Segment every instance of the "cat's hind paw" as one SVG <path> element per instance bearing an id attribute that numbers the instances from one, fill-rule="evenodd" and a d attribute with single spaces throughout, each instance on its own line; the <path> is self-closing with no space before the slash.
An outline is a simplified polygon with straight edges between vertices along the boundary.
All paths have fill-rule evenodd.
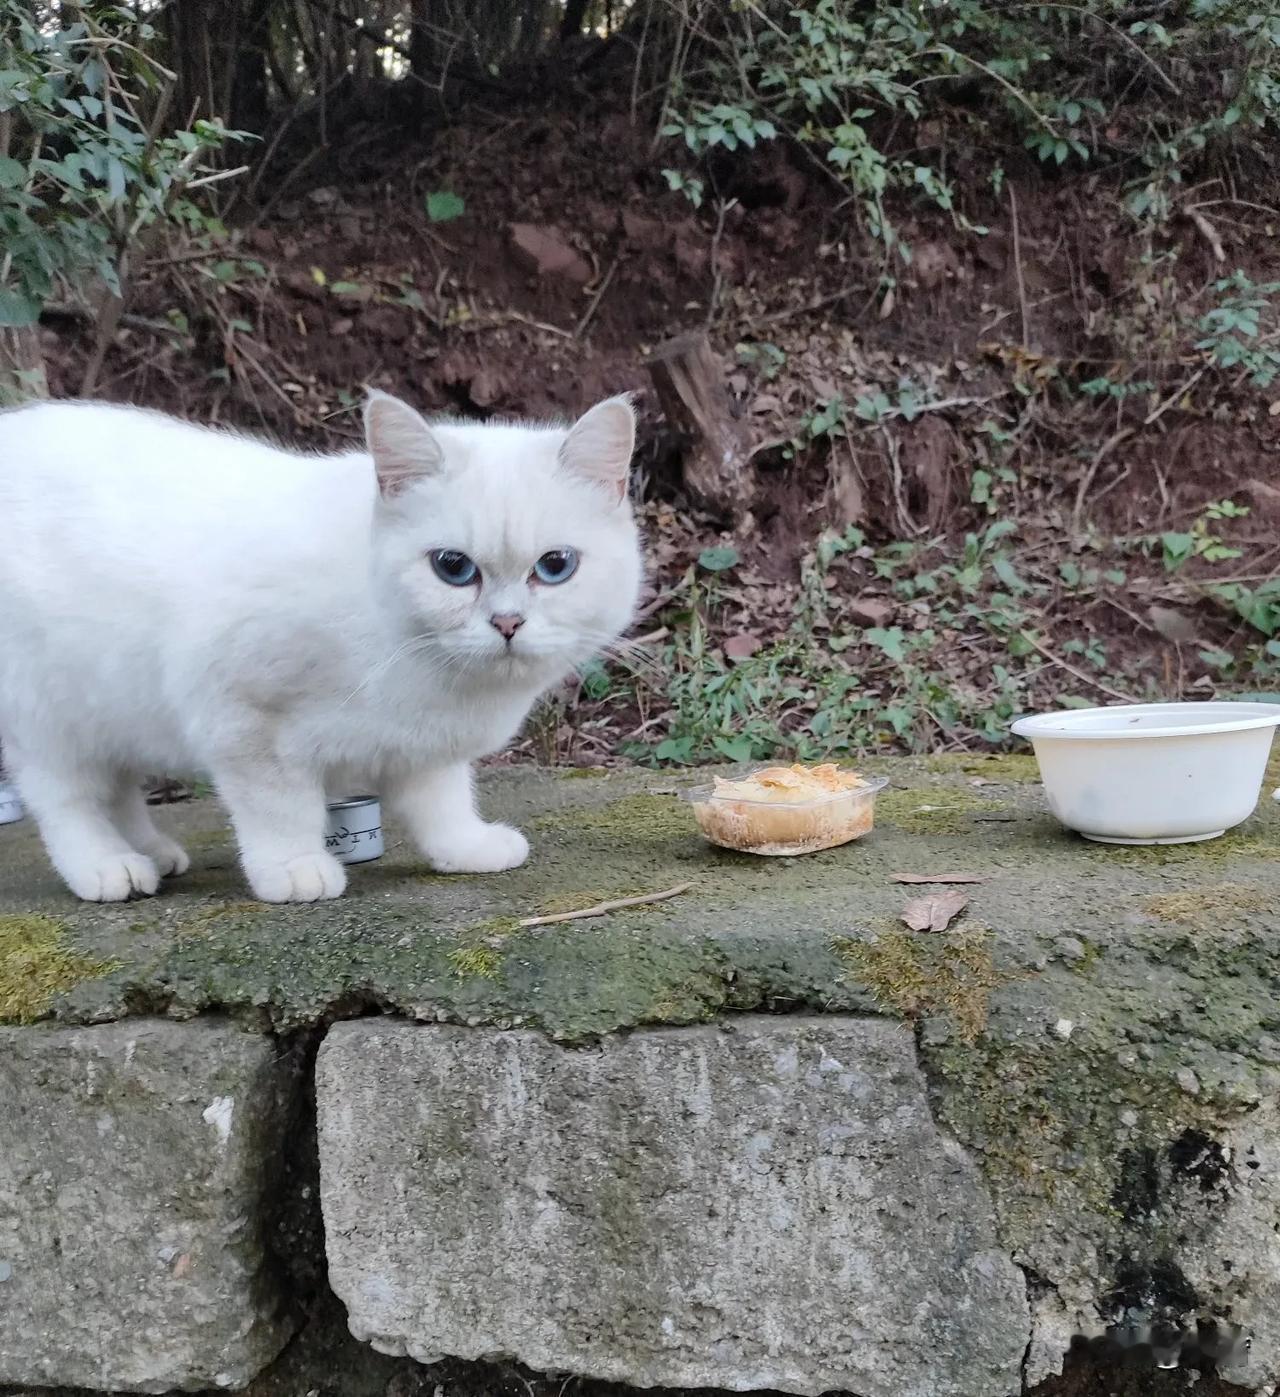
<path id="1" fill-rule="evenodd" d="M 184 849 L 174 841 L 163 836 L 159 839 L 146 847 L 145 852 L 155 865 L 161 878 L 180 875 L 186 873 L 190 867 L 190 858 Z"/>
<path id="2" fill-rule="evenodd" d="M 448 841 L 438 841 L 424 851 L 433 868 L 441 873 L 489 873 L 505 871 L 518 867 L 526 861 L 529 853 L 528 841 L 520 831 L 502 823 L 480 823 L 466 828 Z"/>
<path id="3" fill-rule="evenodd" d="M 135 897 L 155 895 L 159 887 L 160 875 L 155 863 L 143 854 L 131 852 L 99 859 L 82 867 L 65 870 L 64 875 L 71 890 L 83 900 L 98 902 L 123 902 Z"/>
<path id="4" fill-rule="evenodd" d="M 300 856 L 284 862 L 246 864 L 246 872 L 253 892 L 260 900 L 273 903 L 296 902 L 311 902 L 339 897 L 345 891 L 347 878 L 342 865 L 331 854 L 322 853 Z"/>

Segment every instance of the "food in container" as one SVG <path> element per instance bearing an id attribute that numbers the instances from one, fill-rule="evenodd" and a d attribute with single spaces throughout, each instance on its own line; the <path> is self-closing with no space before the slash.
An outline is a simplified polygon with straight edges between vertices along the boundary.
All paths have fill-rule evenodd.
<path id="1" fill-rule="evenodd" d="M 766 768 L 740 780 L 716 778 L 712 785 L 699 787 L 686 793 L 703 835 L 711 842 L 727 849 L 767 856 L 790 856 L 837 847 L 866 835 L 873 827 L 875 794 L 888 783 L 883 779 L 868 779 L 829 763 L 813 767 L 798 765 Z"/>

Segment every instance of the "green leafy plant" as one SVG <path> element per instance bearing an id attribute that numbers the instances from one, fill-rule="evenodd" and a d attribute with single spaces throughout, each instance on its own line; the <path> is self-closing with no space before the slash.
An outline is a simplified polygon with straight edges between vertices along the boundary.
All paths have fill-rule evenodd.
<path id="1" fill-rule="evenodd" d="M 1167 531 L 1159 536 L 1162 558 L 1166 571 L 1175 572 L 1194 557 L 1209 563 L 1215 563 L 1240 557 L 1241 550 L 1227 544 L 1215 530 L 1221 521 L 1243 518 L 1249 514 L 1249 508 L 1226 499 L 1208 504 L 1187 532 Z"/>
<path id="2" fill-rule="evenodd" d="M 451 222 L 463 216 L 466 207 L 464 199 L 456 193 L 446 190 L 437 190 L 427 194 L 425 200 L 425 208 L 429 221 L 437 224 Z"/>
<path id="3" fill-rule="evenodd" d="M 1280 350 L 1264 337 L 1262 322 L 1265 315 L 1275 320 L 1275 308 L 1271 298 L 1280 293 L 1280 282 L 1256 284 L 1240 269 L 1214 285 L 1219 302 L 1198 321 L 1197 328 L 1202 337 L 1196 343 L 1196 348 L 1208 352 L 1213 363 L 1223 369 L 1240 368 L 1257 388 L 1268 388 L 1280 375 Z"/>
<path id="4" fill-rule="evenodd" d="M 77 290 L 92 276 L 119 296 L 121 261 L 143 232 L 158 218 L 195 216 L 179 206 L 187 192 L 209 175 L 206 159 L 233 135 L 214 122 L 196 121 L 191 128 L 161 135 L 167 73 L 134 44 L 116 37 L 115 26 L 135 25 L 135 16 L 123 9 L 69 10 L 79 18 L 58 29 L 37 28 L 26 5 L 4 0 L 0 13 L 0 239 L 0 325 L 18 327 L 33 324 L 60 283 Z M 153 36 L 145 23 L 133 31 L 144 40 Z"/>

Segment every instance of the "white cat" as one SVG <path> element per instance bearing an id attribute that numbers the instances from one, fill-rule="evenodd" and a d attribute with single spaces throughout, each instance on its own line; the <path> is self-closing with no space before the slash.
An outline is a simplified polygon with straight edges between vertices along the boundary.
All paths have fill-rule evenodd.
<path id="1" fill-rule="evenodd" d="M 249 884 L 263 901 L 310 901 L 343 893 L 345 870 L 324 848 L 325 797 L 373 789 L 400 815 L 425 858 L 439 871 L 491 872 L 523 863 L 529 846 L 517 829 L 483 822 L 474 809 L 470 762 L 507 744 L 540 693 L 622 633 L 632 614 L 642 573 L 638 537 L 626 491 L 635 417 L 625 398 L 602 401 L 571 428 L 428 422 L 396 398 L 373 392 L 364 410 L 368 453 L 309 457 L 138 409 L 85 403 L 38 403 L 0 414 L 0 732 L 6 760 L 58 872 L 80 898 L 110 902 L 156 892 L 160 878 L 188 868 L 187 853 L 154 827 L 138 783 L 146 773 L 208 771 L 232 815 Z"/>

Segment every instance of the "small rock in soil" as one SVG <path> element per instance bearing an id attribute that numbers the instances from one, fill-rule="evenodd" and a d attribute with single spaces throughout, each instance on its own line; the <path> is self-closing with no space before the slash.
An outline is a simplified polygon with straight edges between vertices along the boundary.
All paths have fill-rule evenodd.
<path id="1" fill-rule="evenodd" d="M 511 250 L 517 261 L 542 277 L 559 276 L 581 285 L 587 284 L 591 277 L 591 269 L 587 263 L 558 230 L 549 226 L 515 223 L 509 227 L 509 241 Z"/>

